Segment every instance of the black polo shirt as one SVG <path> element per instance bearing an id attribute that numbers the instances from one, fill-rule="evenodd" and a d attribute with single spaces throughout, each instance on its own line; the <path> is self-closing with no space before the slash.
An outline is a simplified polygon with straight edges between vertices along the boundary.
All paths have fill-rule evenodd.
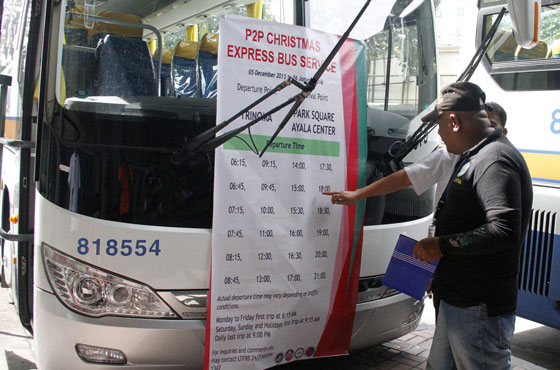
<path id="1" fill-rule="evenodd" d="M 489 316 L 515 313 L 517 297 L 517 281 L 520 251 L 526 235 L 532 204 L 532 183 L 525 161 L 521 155 L 498 128 L 484 140 L 461 156 L 447 189 L 438 206 L 435 219 L 436 234 L 440 239 L 440 247 L 443 254 L 435 273 L 432 287 L 437 296 L 454 306 L 467 307 L 486 303 Z"/>

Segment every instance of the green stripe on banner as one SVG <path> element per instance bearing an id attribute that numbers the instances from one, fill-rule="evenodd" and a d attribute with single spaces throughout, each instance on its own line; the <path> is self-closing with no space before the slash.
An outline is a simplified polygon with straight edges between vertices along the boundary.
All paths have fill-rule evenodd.
<path id="1" fill-rule="evenodd" d="M 332 141 L 308 139 L 283 137 L 276 137 L 274 141 L 267 150 L 268 152 L 294 154 L 316 155 L 330 157 L 340 157 L 340 143 L 337 141 Z M 247 151 L 251 150 L 248 144 L 254 142 L 257 148 L 262 149 L 270 138 L 270 136 L 262 135 L 256 135 L 240 134 L 231 139 L 224 144 L 224 149 L 229 150 L 238 150 Z"/>
<path id="2" fill-rule="evenodd" d="M 364 187 L 366 183 L 367 147 L 367 99 L 365 82 L 367 81 L 366 74 L 365 45 L 358 41 L 354 41 L 355 68 L 355 77 L 357 116 L 358 173 L 358 188 Z M 360 239 L 365 212 L 366 201 L 365 199 L 356 203 L 355 214 L 351 262 L 350 266 L 354 266 L 354 261 Z M 348 273 L 347 287 L 350 282 L 352 267 Z"/>
<path id="3" fill-rule="evenodd" d="M 367 154 L 367 94 L 366 85 L 367 77 L 365 51 L 365 47 L 362 42 L 354 41 L 354 47 L 356 59 L 355 63 L 356 83 L 357 122 L 358 144 L 358 188 L 363 188 L 366 184 Z M 356 212 L 356 223 L 355 236 L 360 236 L 362 221 L 364 217 L 366 200 L 357 203 Z"/>
<path id="4" fill-rule="evenodd" d="M 355 66 L 356 80 L 357 102 L 358 140 L 359 171 L 358 186 L 360 188 L 366 186 L 367 156 L 367 89 L 366 84 L 367 78 L 365 48 L 364 44 L 361 42 L 355 41 L 356 59 Z M 365 201 L 362 203 L 365 208 Z"/>

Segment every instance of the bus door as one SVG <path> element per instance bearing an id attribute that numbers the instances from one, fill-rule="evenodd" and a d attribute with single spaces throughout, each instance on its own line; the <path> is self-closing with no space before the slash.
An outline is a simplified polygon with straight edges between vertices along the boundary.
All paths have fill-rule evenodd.
<path id="1" fill-rule="evenodd" d="M 31 327 L 33 287 L 33 249 L 34 185 L 32 159 L 34 155 L 34 143 L 32 139 L 33 93 L 35 86 L 35 68 L 38 46 L 38 25 L 42 13 L 36 7 L 41 2 L 29 0 L 5 0 L 3 3 L 0 50 L 0 104 L 2 108 L 0 119 L 0 171 L 1 175 L 0 190 L 2 196 L 0 203 L 0 244 L 2 251 L 2 285 L 9 287 L 22 323 L 27 328 Z"/>

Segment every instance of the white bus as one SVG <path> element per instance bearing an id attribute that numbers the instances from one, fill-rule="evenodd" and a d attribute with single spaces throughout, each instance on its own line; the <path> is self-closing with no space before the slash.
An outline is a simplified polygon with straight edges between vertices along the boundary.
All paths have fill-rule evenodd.
<path id="1" fill-rule="evenodd" d="M 560 130 L 560 2 L 541 0 L 541 13 L 540 40 L 532 49 L 520 48 L 513 35 L 510 13 L 506 13 L 482 62 L 483 67 L 477 69 L 471 80 L 481 86 L 487 95 L 487 100 L 497 102 L 504 107 L 507 114 L 508 137 L 523 155 L 528 165 L 532 177 L 534 196 L 532 215 L 528 236 L 521 256 L 519 281 L 518 316 L 560 329 L 560 231 Z M 472 55 L 472 51 L 478 46 L 506 1 L 496 0 L 480 0 L 477 20 L 471 24 L 477 27 L 464 33 L 473 37 L 467 42 L 466 55 Z"/>
<path id="2" fill-rule="evenodd" d="M 61 0 L 4 0 L 2 27 L 2 49 L 1 82 L 8 101 L 2 153 L 2 282 L 10 287 L 23 325 L 33 332 L 38 366 L 41 370 L 113 369 L 118 365 L 131 369 L 189 369 L 202 367 L 207 295 L 209 284 L 213 181 L 213 152 L 200 152 L 179 159 L 182 149 L 192 138 L 216 124 L 218 16 L 224 13 L 259 16 L 272 21 L 295 24 L 341 35 L 364 3 L 333 0 L 267 0 L 251 4 L 245 0 Z M 418 115 L 437 97 L 437 70 L 432 1 L 392 0 L 389 14 L 380 14 L 374 1 L 351 36 L 367 43 L 368 99 L 368 183 L 391 171 L 386 154 L 392 143 L 401 141 L 416 129 Z M 367 203 L 359 289 L 351 351 L 399 337 L 417 328 L 424 304 L 381 284 L 399 233 L 418 238 L 425 237 L 433 208 L 433 190 L 418 197 L 408 188 L 389 196 L 370 199 Z M 407 163 L 423 157 L 438 144 L 434 132 L 404 159 Z"/>

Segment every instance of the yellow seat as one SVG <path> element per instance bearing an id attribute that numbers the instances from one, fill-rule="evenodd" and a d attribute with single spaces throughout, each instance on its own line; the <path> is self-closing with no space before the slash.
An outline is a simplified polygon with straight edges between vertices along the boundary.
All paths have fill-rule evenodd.
<path id="1" fill-rule="evenodd" d="M 498 30 L 495 35 L 493 39 L 492 43 L 489 48 L 488 54 L 492 62 L 513 61 L 515 57 L 515 53 L 518 46 L 512 33 L 502 30 Z"/>
<path id="2" fill-rule="evenodd" d="M 172 71 L 172 64 L 173 56 L 175 49 L 164 49 L 162 53 L 161 66 L 161 76 L 160 76 L 163 88 L 165 89 L 165 96 L 174 96 L 174 92 L 171 69 Z M 153 57 L 154 61 L 154 65 L 157 65 L 158 55 L 157 51 Z"/>
<path id="3" fill-rule="evenodd" d="M 199 50 L 217 55 L 218 51 L 219 33 L 212 33 L 210 32 L 203 35 L 200 44 L 200 48 Z"/>
<path id="4" fill-rule="evenodd" d="M 104 96 L 157 96 L 159 81 L 156 81 L 156 73 L 148 45 L 142 38 L 143 31 L 141 27 L 117 25 L 96 20 L 92 32 L 91 43 L 96 48 L 97 74 L 97 95 Z M 125 14 L 106 11 L 101 11 L 97 15 L 103 18 L 114 19 L 142 25 L 141 17 L 131 14 Z"/>
<path id="5" fill-rule="evenodd" d="M 540 40 L 534 47 L 530 49 L 526 49 L 518 46 L 515 54 L 516 60 L 539 59 L 547 57 L 548 47 L 546 43 Z"/>
<path id="6" fill-rule="evenodd" d="M 197 60 L 199 83 L 200 97 L 207 98 L 216 98 L 217 94 L 217 65 L 218 45 L 219 37 L 218 33 L 207 33 L 201 38 L 200 47 L 198 51 Z"/>
<path id="7" fill-rule="evenodd" d="M 162 55 L 162 63 L 165 64 L 172 64 L 172 60 L 174 53 L 174 49 L 167 48 L 163 50 Z"/>
<path id="8" fill-rule="evenodd" d="M 174 50 L 174 51 L 173 57 L 178 57 L 190 59 L 196 59 L 196 57 L 198 46 L 198 42 L 192 41 L 184 40 L 179 42 Z"/>
<path id="9" fill-rule="evenodd" d="M 548 57 L 555 58 L 560 58 L 560 36 L 557 36 L 555 40 L 553 42 L 550 49 L 550 56 Z"/>
<path id="10" fill-rule="evenodd" d="M 196 97 L 198 87 L 196 69 L 196 58 L 198 46 L 198 42 L 184 40 L 179 42 L 174 51 L 172 67 L 173 84 L 174 86 L 176 96 L 192 97 Z"/>
<path id="11" fill-rule="evenodd" d="M 92 35 L 103 35 L 108 34 L 136 38 L 142 38 L 143 34 L 143 29 L 139 27 L 132 27 L 108 23 L 100 21 L 96 21 L 91 32 Z M 99 17 L 134 23 L 142 24 L 141 18 L 132 14 L 127 14 L 108 11 L 101 11 L 96 14 Z"/>

